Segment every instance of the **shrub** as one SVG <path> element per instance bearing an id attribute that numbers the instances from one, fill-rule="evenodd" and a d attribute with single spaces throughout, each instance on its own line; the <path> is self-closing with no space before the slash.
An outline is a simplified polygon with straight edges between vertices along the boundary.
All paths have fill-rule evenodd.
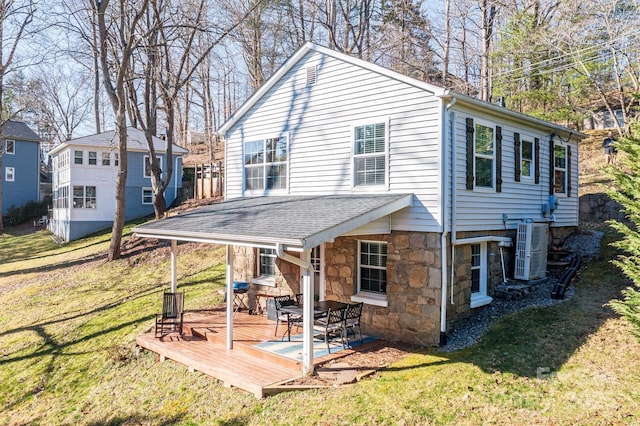
<path id="1" fill-rule="evenodd" d="M 30 201 L 21 207 L 11 206 L 8 210 L 6 221 L 8 225 L 13 226 L 21 224 L 48 214 L 48 208 L 50 204 L 50 199 L 47 198 L 41 201 Z"/>

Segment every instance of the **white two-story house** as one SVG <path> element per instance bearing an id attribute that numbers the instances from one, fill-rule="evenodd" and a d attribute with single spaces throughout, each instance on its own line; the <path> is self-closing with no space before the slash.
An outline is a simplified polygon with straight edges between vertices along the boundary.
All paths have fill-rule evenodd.
<path id="1" fill-rule="evenodd" d="M 277 294 L 313 293 L 319 300 L 330 299 L 351 303 L 364 301 L 363 331 L 375 336 L 427 345 L 442 343 L 452 323 L 493 302 L 495 285 L 505 278 L 539 278 L 542 258 L 530 258 L 535 251 L 542 251 L 546 261 L 546 243 L 552 238 L 563 238 L 578 225 L 578 145 L 584 134 L 393 72 L 365 61 L 309 43 L 299 49 L 218 131 L 225 137 L 225 202 L 135 228 L 139 235 L 174 240 L 188 240 L 227 244 L 231 253 L 228 259 L 233 278 L 250 282 L 255 292 Z M 521 248 L 516 247 L 518 229 L 527 233 Z"/>

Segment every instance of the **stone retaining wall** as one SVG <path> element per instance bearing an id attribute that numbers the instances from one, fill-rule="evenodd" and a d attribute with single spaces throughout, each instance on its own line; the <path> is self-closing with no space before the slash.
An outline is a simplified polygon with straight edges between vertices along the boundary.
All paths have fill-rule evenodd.
<path id="1" fill-rule="evenodd" d="M 618 203 L 610 199 L 608 195 L 603 193 L 595 193 L 593 194 L 587 194 L 580 196 L 579 207 L 579 214 L 580 222 L 603 222 L 612 219 L 620 221 L 626 221 L 624 214 L 621 211 L 621 205 Z"/>

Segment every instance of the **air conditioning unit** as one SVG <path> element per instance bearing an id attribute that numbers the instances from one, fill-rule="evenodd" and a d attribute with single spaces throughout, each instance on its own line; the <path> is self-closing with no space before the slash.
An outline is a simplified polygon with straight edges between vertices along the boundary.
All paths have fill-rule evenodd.
<path id="1" fill-rule="evenodd" d="M 544 223 L 519 223 L 517 228 L 516 251 L 514 278 L 522 280 L 535 280 L 546 276 L 548 235 L 548 224 Z"/>

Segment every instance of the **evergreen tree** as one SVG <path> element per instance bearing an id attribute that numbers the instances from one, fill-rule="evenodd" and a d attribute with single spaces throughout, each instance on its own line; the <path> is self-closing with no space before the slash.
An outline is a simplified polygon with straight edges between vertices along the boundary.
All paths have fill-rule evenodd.
<path id="1" fill-rule="evenodd" d="M 629 137 L 622 139 L 616 143 L 617 150 L 622 153 L 618 166 L 612 166 L 607 170 L 616 186 L 608 191 L 610 197 L 621 204 L 630 224 L 614 220 L 610 221 L 612 227 L 624 236 L 621 240 L 611 244 L 627 253 L 613 261 L 633 283 L 633 287 L 629 287 L 623 291 L 623 300 L 612 301 L 611 305 L 613 309 L 624 317 L 634 326 L 634 333 L 640 338 L 640 204 L 640 127 L 637 126 Z"/>

